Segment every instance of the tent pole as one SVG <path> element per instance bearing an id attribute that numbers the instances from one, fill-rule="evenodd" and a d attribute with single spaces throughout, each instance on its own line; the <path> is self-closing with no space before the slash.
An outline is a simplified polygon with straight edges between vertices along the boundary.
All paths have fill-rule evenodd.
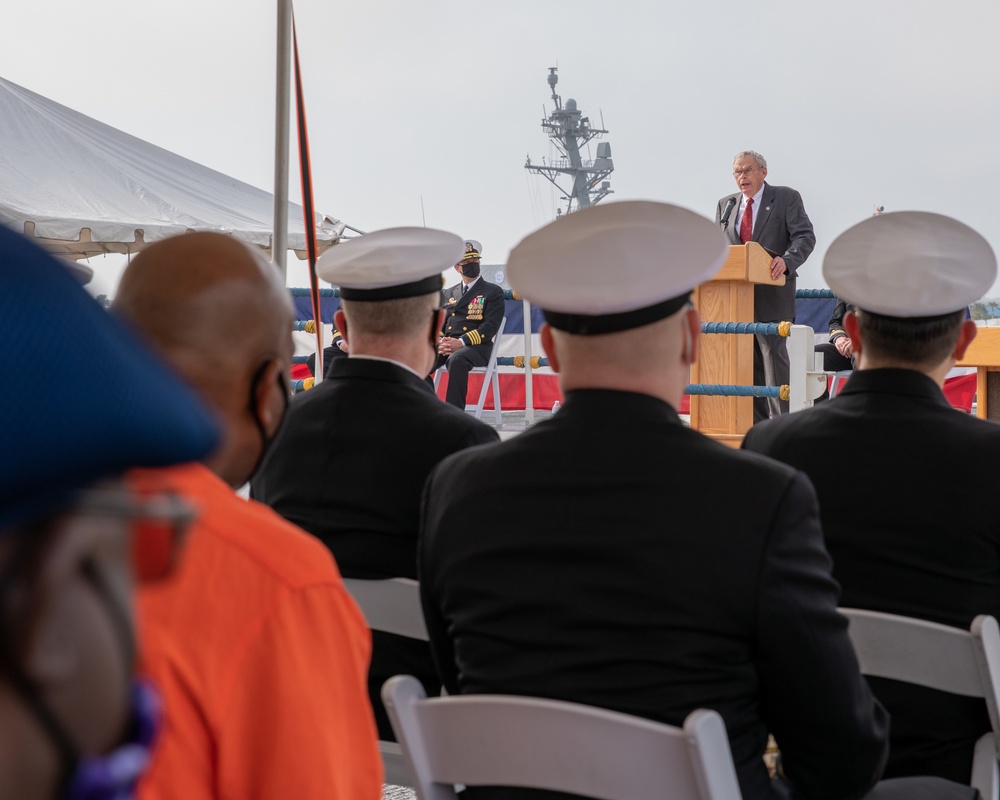
<path id="1" fill-rule="evenodd" d="M 277 0 L 276 92 L 274 220 L 272 238 L 272 262 L 279 267 L 287 283 L 287 270 L 286 263 L 288 236 L 289 147 L 290 80 L 291 0 Z"/>

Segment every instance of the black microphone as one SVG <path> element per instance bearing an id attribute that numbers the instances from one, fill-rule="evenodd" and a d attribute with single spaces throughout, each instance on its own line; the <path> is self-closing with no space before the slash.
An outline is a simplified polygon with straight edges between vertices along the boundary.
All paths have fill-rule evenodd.
<path id="1" fill-rule="evenodd" d="M 736 204 L 736 200 L 734 197 L 730 197 L 728 201 L 724 212 L 721 219 L 721 224 L 723 228 L 727 227 L 729 218 L 733 209 Z"/>

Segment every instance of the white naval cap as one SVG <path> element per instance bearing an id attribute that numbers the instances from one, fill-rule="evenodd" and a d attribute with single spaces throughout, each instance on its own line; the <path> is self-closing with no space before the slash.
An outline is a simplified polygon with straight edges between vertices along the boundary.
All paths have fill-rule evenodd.
<path id="1" fill-rule="evenodd" d="M 454 234 L 440 230 L 416 227 L 401 227 L 376 231 L 334 246 L 318 258 L 316 267 L 318 276 L 340 288 L 341 297 L 348 300 L 374 301 L 408 297 L 439 292 L 443 285 L 442 272 L 452 266 L 463 251 L 463 240 Z"/>
<path id="2" fill-rule="evenodd" d="M 466 239 L 464 242 L 464 254 L 461 260 L 476 259 L 480 259 L 482 252 L 482 244 L 476 240 L 470 239 Z"/>
<path id="3" fill-rule="evenodd" d="M 992 284 L 997 274 L 997 258 L 988 242 L 972 228 L 950 217 L 928 212 L 906 211 L 886 213 L 869 218 L 845 231 L 829 246 L 823 261 L 823 275 L 830 287 L 839 298 L 872 313 L 899 318 L 926 318 L 952 314 L 979 300 Z"/>
<path id="4" fill-rule="evenodd" d="M 564 216 L 524 238 L 511 252 L 506 267 L 511 286 L 528 300 L 541 307 L 548 323 L 558 329 L 583 336 L 610 333 L 643 326 L 669 316 L 684 306 L 694 288 L 717 273 L 729 252 L 725 236 L 709 219 L 679 206 L 649 201 L 622 201 L 592 206 Z"/>

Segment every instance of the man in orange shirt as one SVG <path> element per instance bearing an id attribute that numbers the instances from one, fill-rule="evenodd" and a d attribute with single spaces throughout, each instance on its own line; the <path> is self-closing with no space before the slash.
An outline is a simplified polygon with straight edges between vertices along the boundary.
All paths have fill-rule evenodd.
<path id="1" fill-rule="evenodd" d="M 174 578 L 140 592 L 138 600 L 142 667 L 164 692 L 166 724 L 149 773 L 139 788 L 140 799 L 279 798 L 351 800 L 380 797 L 382 773 L 366 682 L 371 636 L 326 547 L 260 504 L 239 498 L 233 490 L 251 477 L 283 418 L 288 399 L 285 375 L 292 356 L 293 307 L 274 267 L 241 243 L 219 234 L 195 233 L 154 244 L 134 259 L 123 275 L 114 307 L 140 328 L 217 413 L 223 428 L 222 445 L 201 464 L 135 475 L 136 482 L 164 481 L 201 510 Z"/>

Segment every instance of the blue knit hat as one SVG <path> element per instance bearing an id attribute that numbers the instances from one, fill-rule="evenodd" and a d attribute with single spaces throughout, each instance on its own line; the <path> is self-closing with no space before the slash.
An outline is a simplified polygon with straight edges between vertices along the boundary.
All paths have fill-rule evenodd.
<path id="1" fill-rule="evenodd" d="M 190 390 L 170 372 L 168 367 L 87 294 L 67 268 L 26 238 L 0 224 L 0 534 L 69 504 L 78 489 L 136 466 L 153 467 L 198 460 L 213 450 L 218 440 L 218 427 Z"/>

